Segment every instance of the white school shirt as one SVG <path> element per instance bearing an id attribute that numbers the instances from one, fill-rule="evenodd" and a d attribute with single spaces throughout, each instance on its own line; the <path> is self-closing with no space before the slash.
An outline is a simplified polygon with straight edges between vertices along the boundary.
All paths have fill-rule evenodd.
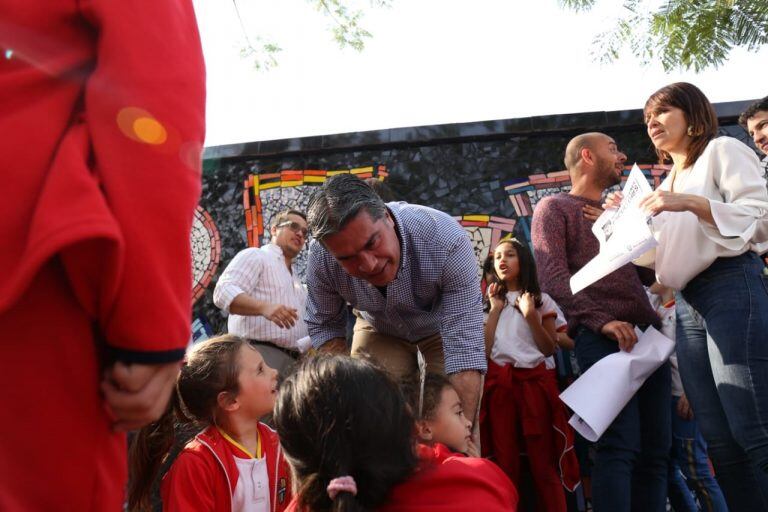
<path id="1" fill-rule="evenodd" d="M 300 280 L 287 268 L 281 247 L 274 244 L 268 244 L 260 248 L 250 248 L 240 251 L 233 259 L 221 275 L 216 285 L 213 296 L 214 302 L 228 318 L 228 333 L 245 338 L 270 342 L 278 346 L 298 350 L 297 341 L 308 335 L 304 314 L 307 292 Z M 235 297 L 241 293 L 245 293 L 257 300 L 280 304 L 297 309 L 299 318 L 292 328 L 284 329 L 262 316 L 229 314 L 229 308 Z"/>
<path id="2" fill-rule="evenodd" d="M 663 212 L 653 218 L 653 230 L 659 244 L 655 249 L 638 259 L 636 263 L 654 267 L 659 282 L 676 290 L 682 290 L 688 282 L 712 264 L 717 258 L 738 256 L 750 250 L 760 254 L 768 250 L 768 192 L 763 170 L 755 153 L 743 143 L 731 137 L 719 137 L 711 141 L 693 166 L 677 173 L 673 191 L 703 196 L 709 200 L 715 226 L 699 220 L 692 212 Z M 659 186 L 660 190 L 670 191 L 671 182 L 669 177 Z"/>
<path id="3" fill-rule="evenodd" d="M 530 328 L 522 314 L 514 305 L 520 293 L 519 291 L 509 291 L 506 296 L 506 303 L 499 316 L 490 357 L 493 362 L 499 365 L 511 364 L 518 368 L 534 368 L 544 361 L 548 370 L 555 367 L 553 356 L 546 357 L 538 350 Z M 555 316 L 555 324 L 557 329 L 567 325 L 560 309 L 551 297 L 545 293 L 541 293 L 542 305 L 538 310 L 542 319 L 551 316 Z"/>
<path id="4" fill-rule="evenodd" d="M 253 458 L 249 459 L 234 457 L 239 473 L 239 477 L 232 496 L 232 512 L 270 512 L 270 489 L 266 461 L 264 457 L 257 459 Z"/>

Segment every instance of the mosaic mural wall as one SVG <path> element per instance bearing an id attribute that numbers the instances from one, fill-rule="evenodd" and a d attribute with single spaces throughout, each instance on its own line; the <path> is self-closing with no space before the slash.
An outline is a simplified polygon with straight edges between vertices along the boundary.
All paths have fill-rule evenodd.
<path id="1" fill-rule="evenodd" d="M 269 222 L 274 213 L 288 207 L 305 208 L 312 188 L 333 174 L 342 172 L 383 179 L 399 199 L 436 208 L 453 216 L 464 226 L 473 242 L 478 261 L 482 261 L 498 239 L 509 233 L 528 240 L 531 215 L 538 201 L 546 195 L 571 190 L 567 172 L 562 170 L 562 152 L 575 132 L 565 132 L 545 135 L 534 134 L 490 140 L 472 140 L 348 151 L 300 152 L 223 160 L 206 159 L 203 180 L 203 192 L 192 235 L 195 266 L 195 297 L 193 327 L 196 339 L 226 330 L 226 320 L 212 303 L 212 293 L 217 277 L 238 251 L 249 246 L 259 246 L 269 241 Z M 606 132 L 615 138 L 632 163 L 637 162 L 653 187 L 659 184 L 668 167 L 651 164 L 657 160 L 643 128 L 638 127 Z M 734 124 L 722 127 L 721 133 L 747 141 L 745 131 Z M 297 271 L 303 277 L 307 251 L 297 257 Z"/>
<path id="2" fill-rule="evenodd" d="M 244 221 L 248 247 L 259 247 L 268 243 L 271 237 L 269 227 L 273 216 L 286 209 L 295 209 L 306 211 L 310 195 L 314 187 L 322 184 L 328 177 L 338 174 L 355 174 L 362 180 L 373 177 L 383 180 L 388 176 L 385 166 L 379 165 L 358 168 L 335 170 L 285 170 L 278 173 L 252 174 L 243 182 L 243 197 Z M 306 268 L 307 250 L 300 253 L 294 261 L 295 271 L 303 282 Z"/>

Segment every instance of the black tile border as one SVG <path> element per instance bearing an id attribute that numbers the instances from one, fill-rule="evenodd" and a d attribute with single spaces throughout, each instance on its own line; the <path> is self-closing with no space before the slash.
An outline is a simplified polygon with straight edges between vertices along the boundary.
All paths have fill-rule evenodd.
<path id="1" fill-rule="evenodd" d="M 406 127 L 295 138 L 250 142 L 208 147 L 204 151 L 204 160 L 237 160 L 258 158 L 317 154 L 352 151 L 422 146 L 449 143 L 501 139 L 520 136 L 545 136 L 572 132 L 576 133 L 588 130 L 621 131 L 642 126 L 642 109 L 589 112 L 447 124 Z M 713 104 L 721 124 L 734 123 L 742 111 L 757 99 Z"/>

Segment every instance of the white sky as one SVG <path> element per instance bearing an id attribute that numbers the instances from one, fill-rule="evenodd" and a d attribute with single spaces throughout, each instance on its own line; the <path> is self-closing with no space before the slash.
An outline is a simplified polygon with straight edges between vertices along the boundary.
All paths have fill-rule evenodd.
<path id="1" fill-rule="evenodd" d="M 692 72 L 665 74 L 660 65 L 643 68 L 628 54 L 617 64 L 602 66 L 591 60 L 592 39 L 614 21 L 621 2 L 602 0 L 592 12 L 578 14 L 560 9 L 556 0 L 393 0 L 390 9 L 367 9 L 361 25 L 373 34 L 362 52 L 339 48 L 328 29 L 331 23 L 304 0 L 237 0 L 249 36 L 269 38 L 282 47 L 278 66 L 268 71 L 255 71 L 252 60 L 239 56 L 245 40 L 231 0 L 194 0 L 208 72 L 207 146 L 235 143 L 408 126 L 477 121 L 563 113 L 640 108 L 649 94 L 667 83 L 683 80 L 698 84 L 713 102 L 753 99 L 767 95 L 764 77 L 768 62 L 768 47 L 755 54 L 736 49 L 724 67 L 696 75 Z"/>

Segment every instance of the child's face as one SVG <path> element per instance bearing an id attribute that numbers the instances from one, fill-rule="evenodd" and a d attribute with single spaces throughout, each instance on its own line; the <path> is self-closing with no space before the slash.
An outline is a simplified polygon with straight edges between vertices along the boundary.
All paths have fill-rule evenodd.
<path id="1" fill-rule="evenodd" d="M 441 399 L 432 419 L 427 421 L 432 436 L 431 441 L 442 443 L 455 451 L 464 453 L 468 452 L 468 444 L 471 439 L 471 422 L 465 417 L 461 402 L 455 390 L 451 387 L 445 387 L 441 393 Z"/>
<path id="2" fill-rule="evenodd" d="M 519 263 L 517 251 L 512 243 L 501 243 L 496 248 L 494 252 L 494 268 L 499 278 L 506 283 L 512 283 L 516 281 L 519 273 Z"/>
<path id="3" fill-rule="evenodd" d="M 273 410 L 277 394 L 277 371 L 268 366 L 264 361 L 262 355 L 256 350 L 248 346 L 244 346 L 240 349 L 239 358 L 239 371 L 238 380 L 240 389 L 235 401 L 239 404 L 238 410 L 242 411 L 245 415 L 254 417 L 256 419 L 260 418 Z"/>

